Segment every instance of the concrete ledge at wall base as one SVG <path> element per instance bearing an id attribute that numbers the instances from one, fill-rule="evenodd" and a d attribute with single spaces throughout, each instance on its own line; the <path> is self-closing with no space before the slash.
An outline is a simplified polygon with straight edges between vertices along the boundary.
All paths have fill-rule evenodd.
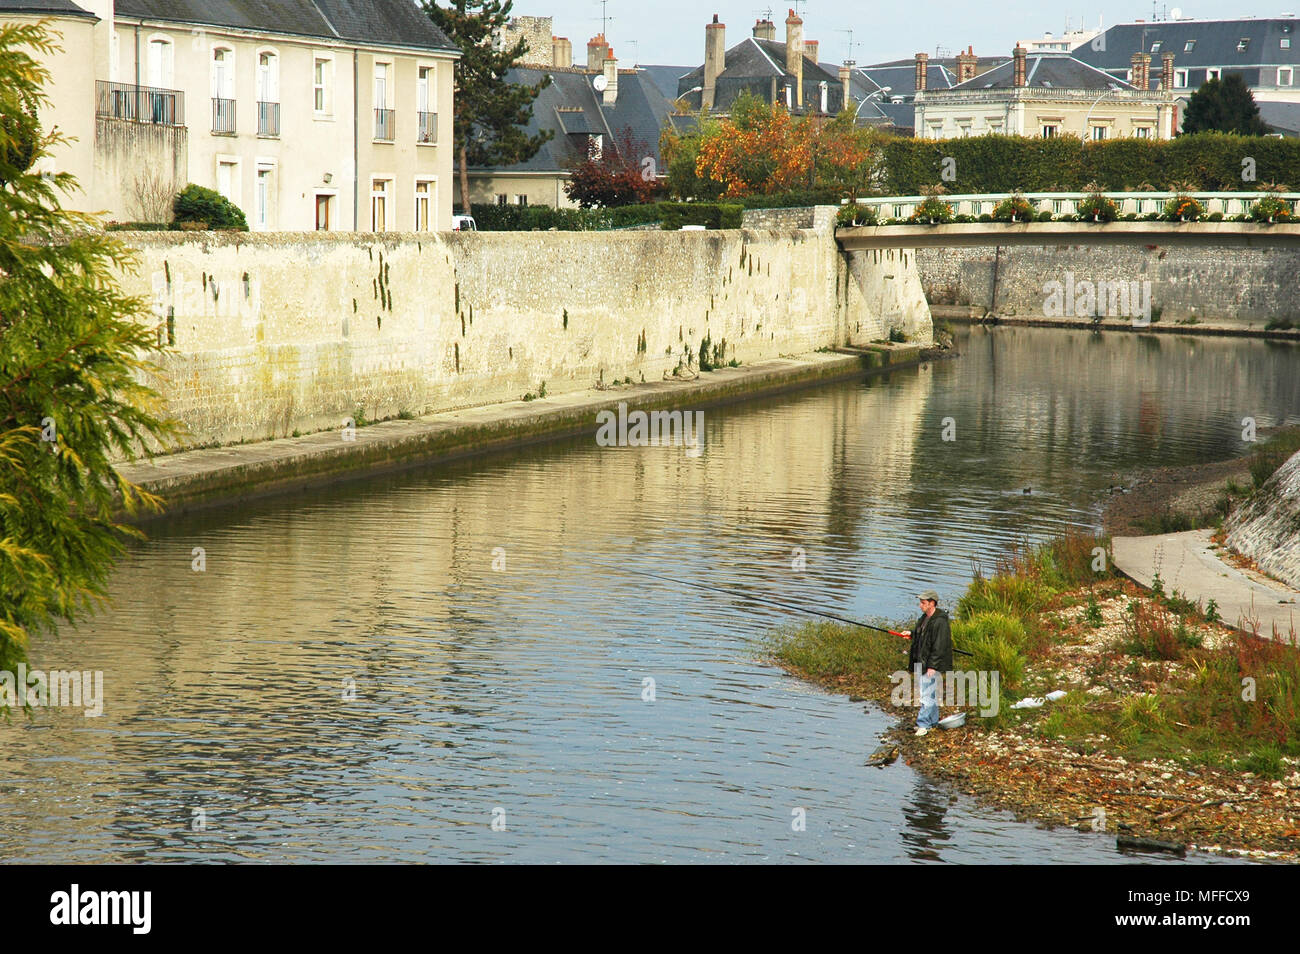
<path id="1" fill-rule="evenodd" d="M 1300 328 L 1266 330 L 1264 324 L 1230 324 L 1211 322 L 1186 323 L 1153 321 L 1144 325 L 1135 324 L 1132 319 L 1103 318 L 1099 322 L 1089 318 L 1050 318 L 988 314 L 973 306 L 931 306 L 932 316 L 937 320 L 946 320 L 958 323 L 1018 327 L 1062 328 L 1078 330 L 1116 331 L 1147 334 L 1193 335 L 1260 338 L 1300 342 Z"/>
<path id="2" fill-rule="evenodd" d="M 344 440 L 341 429 L 304 436 L 212 449 L 193 450 L 123 465 L 118 471 L 126 479 L 165 499 L 167 508 L 162 517 L 194 509 L 493 451 L 584 433 L 596 434 L 596 415 L 603 410 L 617 411 L 622 401 L 632 410 L 696 409 L 917 364 L 923 355 L 919 344 L 868 347 L 852 354 L 816 353 L 707 372 L 693 381 L 656 381 L 614 389 L 573 392 L 530 402 L 516 401 L 436 414 L 410 421 L 387 421 L 356 429 L 354 440 Z"/>

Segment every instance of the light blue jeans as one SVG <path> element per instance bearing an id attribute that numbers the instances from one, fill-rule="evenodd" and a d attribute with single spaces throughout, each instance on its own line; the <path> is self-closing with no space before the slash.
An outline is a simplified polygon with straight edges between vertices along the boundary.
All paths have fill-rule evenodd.
<path id="1" fill-rule="evenodd" d="M 939 719 L 939 709 L 937 697 L 937 690 L 939 677 L 937 673 L 935 676 L 920 675 L 921 708 L 917 720 L 918 727 L 931 728 L 937 726 Z"/>

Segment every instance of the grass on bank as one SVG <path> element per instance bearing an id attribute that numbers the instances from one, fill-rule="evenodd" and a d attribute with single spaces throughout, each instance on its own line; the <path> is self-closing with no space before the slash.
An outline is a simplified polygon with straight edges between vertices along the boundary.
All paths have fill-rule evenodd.
<path id="1" fill-rule="evenodd" d="M 999 672 L 1001 695 L 997 717 L 983 718 L 970 706 L 966 732 L 1008 729 L 1036 739 L 1052 740 L 1082 754 L 1102 752 L 1134 760 L 1169 759 L 1193 768 L 1204 765 L 1280 779 L 1293 771 L 1300 752 L 1300 652 L 1296 646 L 1223 631 L 1214 624 L 1215 606 L 1199 607 L 1178 594 L 1144 593 L 1111 572 L 1106 538 L 1072 532 L 1045 545 L 1010 553 L 990 576 L 977 575 L 957 605 L 952 627 L 954 644 L 975 656 L 956 658 L 958 668 Z M 770 655 L 791 672 L 832 689 L 856 694 L 888 704 L 892 672 L 906 668 L 906 640 L 837 624 L 818 622 L 777 630 L 769 642 Z M 1012 710 L 1015 699 L 1065 688 L 1067 697 L 1039 708 Z M 897 713 L 909 722 L 916 710 L 897 708 Z"/>

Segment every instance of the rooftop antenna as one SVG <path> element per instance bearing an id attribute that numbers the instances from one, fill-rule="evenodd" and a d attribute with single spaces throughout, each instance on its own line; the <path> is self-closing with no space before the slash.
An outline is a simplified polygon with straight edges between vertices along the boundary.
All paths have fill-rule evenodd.
<path id="1" fill-rule="evenodd" d="M 602 8 L 601 18 L 602 24 L 602 28 L 601 35 L 608 38 L 608 23 L 614 20 L 615 18 L 607 14 L 607 5 L 610 0 L 599 0 Z"/>
<path id="2" fill-rule="evenodd" d="M 808 0 L 793 0 L 795 14 L 802 19 L 804 11 L 800 7 L 807 7 Z"/>
<path id="3" fill-rule="evenodd" d="M 845 61 L 845 65 L 855 65 L 855 60 L 853 54 L 855 43 L 853 36 L 854 32 L 852 28 L 848 29 L 838 29 L 834 32 L 848 33 L 848 57 Z"/>
<path id="4" fill-rule="evenodd" d="M 637 40 L 628 40 L 623 42 L 626 45 L 630 45 L 634 48 L 633 69 L 638 68 L 639 64 L 639 45 Z"/>

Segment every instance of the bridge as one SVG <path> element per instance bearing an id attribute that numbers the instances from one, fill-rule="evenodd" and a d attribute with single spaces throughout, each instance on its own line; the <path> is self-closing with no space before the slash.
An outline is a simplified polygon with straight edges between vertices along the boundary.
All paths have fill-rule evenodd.
<path id="1" fill-rule="evenodd" d="M 964 221 L 941 225 L 893 224 L 838 230 L 837 238 L 845 251 L 898 248 L 1041 245 L 1138 245 L 1222 247 L 1293 247 L 1300 244 L 1300 222 L 1281 224 L 1232 221 L 1168 222 L 1147 219 L 1161 212 L 1176 193 L 1145 191 L 1105 193 L 1129 219 L 1106 223 L 1076 221 L 1072 218 L 1088 193 L 1027 193 L 1022 195 L 1039 214 L 1050 213 L 1057 220 L 1020 223 L 968 220 L 990 215 L 999 203 L 1012 194 L 961 194 L 940 196 Z M 1189 192 L 1208 214 L 1221 219 L 1249 214 L 1254 204 L 1267 195 L 1288 201 L 1294 214 L 1300 206 L 1300 193 L 1254 192 Z M 926 198 L 920 195 L 859 198 L 858 205 L 875 213 L 880 222 L 897 223 L 908 218 Z"/>
<path id="2" fill-rule="evenodd" d="M 1300 224 L 1268 224 L 1248 222 L 1115 222 L 1109 223 L 1055 222 L 1007 223 L 994 222 L 933 225 L 899 225 L 840 228 L 835 235 L 843 251 L 989 246 L 1114 245 L 1228 247 L 1300 247 Z"/>

